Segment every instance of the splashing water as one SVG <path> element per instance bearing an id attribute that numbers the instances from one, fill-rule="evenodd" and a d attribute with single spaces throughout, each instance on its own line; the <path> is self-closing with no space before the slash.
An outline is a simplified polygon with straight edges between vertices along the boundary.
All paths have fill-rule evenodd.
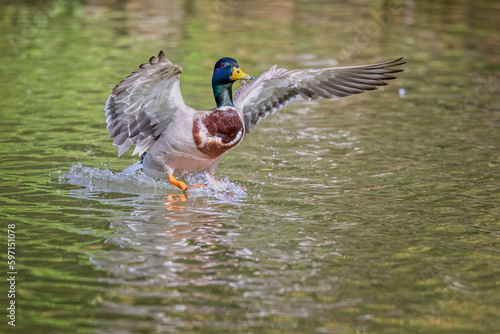
<path id="1" fill-rule="evenodd" d="M 59 183 L 68 183 L 77 186 L 86 187 L 89 191 L 110 192 L 117 192 L 131 194 L 165 194 L 177 189 L 166 181 L 153 179 L 145 175 L 141 170 L 141 164 L 137 163 L 130 166 L 122 171 L 116 172 L 106 169 L 93 168 L 84 166 L 80 163 L 76 163 L 70 168 L 69 172 L 59 177 Z M 241 199 L 246 197 L 246 193 L 245 189 L 238 185 L 227 180 L 218 181 L 213 178 L 207 173 L 197 175 L 189 177 L 185 180 L 190 184 L 204 183 L 206 186 L 189 190 L 188 193 L 190 197 L 208 196 L 222 199 L 229 196 L 233 199 Z"/>
<path id="2" fill-rule="evenodd" d="M 201 183 L 206 184 L 206 186 L 192 189 L 193 190 L 189 190 L 188 194 L 193 197 L 204 196 L 214 197 L 220 200 L 231 198 L 233 200 L 239 200 L 247 197 L 246 188 L 240 186 L 226 179 L 221 180 L 217 180 L 212 177 L 207 173 L 203 173 L 202 175 Z M 201 182 L 199 178 L 197 178 L 197 182 Z M 196 182 L 194 177 L 192 183 Z"/>

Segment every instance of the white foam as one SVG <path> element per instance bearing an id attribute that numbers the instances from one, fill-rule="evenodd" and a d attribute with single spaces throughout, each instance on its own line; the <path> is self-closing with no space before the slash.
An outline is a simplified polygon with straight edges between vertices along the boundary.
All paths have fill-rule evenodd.
<path id="1" fill-rule="evenodd" d="M 87 188 L 88 191 L 109 192 L 118 192 L 128 194 L 165 194 L 174 192 L 179 190 L 166 181 L 153 179 L 145 175 L 142 171 L 139 164 L 134 164 L 122 171 L 113 171 L 106 169 L 93 168 L 84 166 L 80 163 L 75 163 L 68 172 L 59 177 L 59 183 L 66 183 Z M 208 196 L 223 199 L 229 196 L 232 200 L 246 198 L 246 191 L 241 186 L 227 180 L 217 181 L 206 173 L 190 177 L 185 180 L 188 184 L 206 184 L 206 186 L 189 190 L 187 195 L 196 197 L 203 196 Z"/>

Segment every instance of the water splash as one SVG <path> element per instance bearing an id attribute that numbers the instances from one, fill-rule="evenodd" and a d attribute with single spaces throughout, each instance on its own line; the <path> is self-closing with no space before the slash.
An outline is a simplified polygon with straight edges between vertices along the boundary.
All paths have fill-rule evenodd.
<path id="1" fill-rule="evenodd" d="M 202 178 L 201 183 L 206 184 L 206 186 L 192 189 L 188 193 L 189 196 L 205 196 L 214 197 L 220 200 L 230 198 L 233 200 L 239 200 L 247 197 L 246 188 L 242 187 L 241 186 L 226 179 L 221 180 L 217 180 L 212 177 L 207 173 L 201 174 Z M 200 180 L 198 177 L 198 182 Z"/>
<path id="2" fill-rule="evenodd" d="M 114 171 L 107 169 L 102 169 L 83 166 L 80 162 L 72 165 L 68 173 L 64 174 L 59 177 L 59 182 L 87 188 L 88 191 L 96 192 L 117 192 L 129 194 L 164 194 L 179 190 L 166 181 L 152 179 L 144 174 L 141 170 L 140 164 L 136 163 L 127 168 L 122 171 Z M 187 184 L 206 184 L 206 186 L 189 190 L 188 193 L 189 197 L 211 196 L 219 199 L 223 199 L 229 197 L 232 199 L 241 199 L 247 196 L 245 189 L 238 185 L 227 180 L 217 181 L 206 173 L 186 178 Z"/>

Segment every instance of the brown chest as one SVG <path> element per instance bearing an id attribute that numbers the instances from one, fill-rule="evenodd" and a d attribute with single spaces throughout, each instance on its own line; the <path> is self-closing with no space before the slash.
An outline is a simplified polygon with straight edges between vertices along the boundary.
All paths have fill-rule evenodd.
<path id="1" fill-rule="evenodd" d="M 216 158 L 223 154 L 230 149 L 238 144 L 243 138 L 244 127 L 240 117 L 234 108 L 225 108 L 223 109 L 216 109 L 200 118 L 195 118 L 193 122 L 193 138 L 198 150 L 204 154 L 208 158 Z"/>

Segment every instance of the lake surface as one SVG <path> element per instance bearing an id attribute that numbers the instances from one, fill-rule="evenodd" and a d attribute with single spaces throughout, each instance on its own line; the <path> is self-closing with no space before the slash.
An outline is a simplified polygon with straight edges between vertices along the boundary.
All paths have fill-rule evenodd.
<path id="1" fill-rule="evenodd" d="M 0 187 L 2 302 L 0 333 L 468 333 L 500 332 L 500 25 L 498 1 L 195 1 L 41 1 L 2 1 L 0 8 L 0 140 L 1 144 Z M 376 63 L 404 56 L 407 62 L 399 78 L 380 90 L 335 101 L 297 101 L 260 123 L 246 140 L 223 160 L 215 176 L 224 181 L 184 196 L 180 190 L 138 174 L 121 171 L 138 160 L 127 153 L 119 159 L 105 128 L 104 104 L 113 86 L 160 50 L 184 68 L 181 83 L 186 104 L 199 108 L 214 108 L 210 82 L 214 61 L 224 56 L 236 57 L 244 71 L 255 76 L 275 64 L 289 69 Z M 8 268 L 8 228 L 15 224 L 15 266 Z M 15 301 L 15 327 L 8 324 L 6 306 Z M 7 297 L 9 286 L 5 282 L 15 270 L 15 296 Z"/>

